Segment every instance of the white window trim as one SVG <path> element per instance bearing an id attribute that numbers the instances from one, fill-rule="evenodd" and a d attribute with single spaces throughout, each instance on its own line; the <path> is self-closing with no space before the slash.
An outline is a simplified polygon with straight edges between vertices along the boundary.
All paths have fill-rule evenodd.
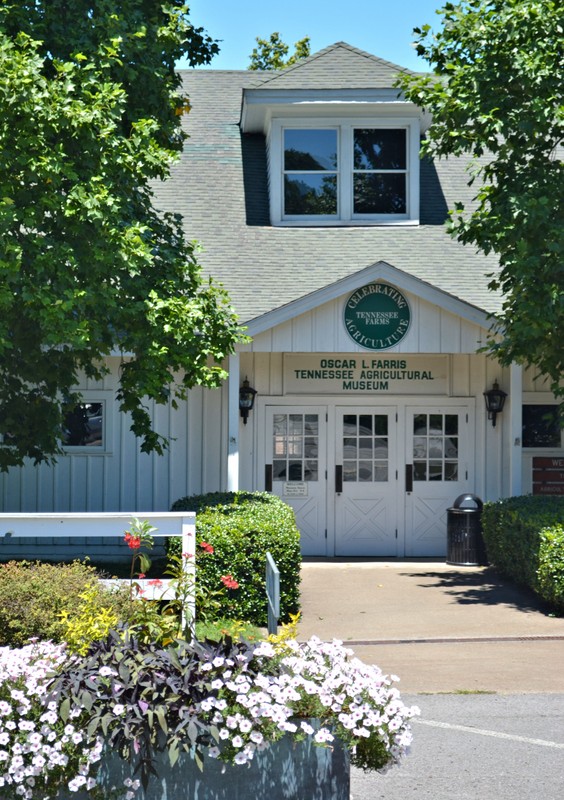
<path id="1" fill-rule="evenodd" d="M 377 117 L 347 118 L 313 117 L 308 119 L 300 118 L 277 118 L 272 120 L 268 142 L 269 152 L 270 215 L 272 225 L 291 227 L 336 227 L 378 225 L 419 225 L 420 171 L 420 120 L 413 117 Z M 338 133 L 339 156 L 337 174 L 348 176 L 344 185 L 341 180 L 338 196 L 339 217 L 318 215 L 309 217 L 304 215 L 283 217 L 284 199 L 284 139 L 283 132 L 285 128 L 336 129 Z M 407 133 L 407 164 L 406 203 L 407 213 L 403 215 L 352 215 L 352 133 L 354 128 L 405 128 Z"/>
<path id="2" fill-rule="evenodd" d="M 113 428 L 113 410 L 114 396 L 111 391 L 92 390 L 82 392 L 81 404 L 96 403 L 103 403 L 102 426 L 102 446 L 76 445 L 68 445 L 62 444 L 62 448 L 65 455 L 75 455 L 75 454 L 96 456 L 112 454 Z"/>

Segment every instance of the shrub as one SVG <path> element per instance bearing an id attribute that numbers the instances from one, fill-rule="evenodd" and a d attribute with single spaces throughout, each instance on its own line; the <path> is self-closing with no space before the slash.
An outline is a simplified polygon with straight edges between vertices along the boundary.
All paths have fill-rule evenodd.
<path id="1" fill-rule="evenodd" d="M 560 525 L 564 520 L 564 497 L 520 496 L 489 503 L 484 506 L 482 517 L 483 534 L 489 561 L 501 572 L 520 584 L 527 586 L 550 602 L 554 602 L 555 590 L 551 585 L 552 580 L 551 575 L 557 576 L 559 572 L 558 564 L 564 561 L 563 545 L 558 536 L 543 541 L 543 531 Z M 555 566 L 553 573 L 551 565 L 553 562 Z"/>
<path id="2" fill-rule="evenodd" d="M 221 583 L 222 576 L 229 575 L 239 584 L 239 589 L 229 593 L 229 608 L 221 611 L 223 616 L 237 617 L 257 625 L 266 625 L 267 615 L 265 580 L 266 552 L 270 552 L 280 571 L 281 619 L 287 622 L 291 614 L 299 612 L 299 589 L 301 557 L 299 535 L 292 509 L 275 496 L 265 493 L 217 493 L 183 498 L 173 505 L 172 511 L 196 511 L 197 565 L 197 583 L 207 593 L 213 593 Z M 178 555 L 181 546 L 180 539 L 171 539 L 168 547 Z M 214 552 L 206 552 L 201 544 L 209 545 Z"/>
<path id="3" fill-rule="evenodd" d="M 543 597 L 560 610 L 564 612 L 564 526 L 560 524 L 549 528 L 543 529 L 540 534 L 541 545 L 540 543 L 538 578 L 539 590 Z"/>
<path id="4" fill-rule="evenodd" d="M 78 561 L 68 564 L 53 564 L 37 562 L 11 562 L 0 565 L 0 646 L 20 646 L 34 636 L 43 640 L 64 641 L 67 628 L 64 618 L 72 620 L 78 614 L 77 599 L 89 591 L 89 616 L 93 620 L 105 609 L 112 612 L 112 617 L 121 616 L 128 603 L 123 593 L 108 590 L 97 584 L 97 573 L 93 567 Z"/>

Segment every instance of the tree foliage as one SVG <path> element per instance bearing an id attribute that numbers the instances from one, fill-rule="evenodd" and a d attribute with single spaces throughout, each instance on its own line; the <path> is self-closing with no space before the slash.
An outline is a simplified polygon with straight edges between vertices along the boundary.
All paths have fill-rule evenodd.
<path id="1" fill-rule="evenodd" d="M 249 70 L 279 70 L 285 68 L 310 55 L 310 37 L 306 36 L 294 44 L 294 53 L 288 58 L 289 46 L 282 41 L 278 32 L 271 33 L 269 40 L 256 37 L 257 47 L 253 49 L 250 60 Z"/>
<path id="2" fill-rule="evenodd" d="M 5 470 L 29 457 L 36 463 L 51 459 L 59 450 L 60 431 L 65 415 L 81 399 L 75 388 L 80 376 L 99 381 L 106 372 L 105 356 L 122 353 L 118 398 L 120 410 L 131 414 L 131 429 L 142 441 L 142 450 L 162 452 L 167 443 L 152 427 L 146 399 L 162 403 L 184 397 L 187 389 L 197 384 L 216 386 L 224 376 L 220 362 L 239 336 L 236 320 L 223 291 L 203 281 L 197 261 L 195 244 L 185 242 L 180 217 L 154 210 L 151 184 L 168 176 L 170 164 L 184 145 L 180 122 L 189 105 L 174 69 L 175 61 L 186 55 L 192 65 L 208 63 L 218 46 L 190 22 L 181 0 L 128 0 L 127 4 L 104 0 L 3 0 L 0 9 L 0 430 L 0 469 Z"/>
<path id="3" fill-rule="evenodd" d="M 440 156 L 470 154 L 472 163 L 470 180 L 477 187 L 474 207 L 467 209 L 459 202 L 451 214 L 450 231 L 462 242 L 499 257 L 499 271 L 490 276 L 489 288 L 503 293 L 503 307 L 492 328 L 487 348 L 505 365 L 515 362 L 533 365 L 550 378 L 551 388 L 559 397 L 564 395 L 561 379 L 564 374 L 564 273 L 563 252 L 564 166 L 561 158 L 564 135 L 564 15 L 560 0 L 465 0 L 447 4 L 438 12 L 442 17 L 442 28 L 435 34 L 428 25 L 416 30 L 418 53 L 432 66 L 435 76 L 402 76 L 400 84 L 408 98 L 433 114 L 423 151 Z"/>

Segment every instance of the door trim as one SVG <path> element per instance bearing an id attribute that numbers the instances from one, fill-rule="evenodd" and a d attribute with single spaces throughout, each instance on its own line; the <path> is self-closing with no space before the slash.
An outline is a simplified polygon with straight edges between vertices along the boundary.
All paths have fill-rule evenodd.
<path id="1" fill-rule="evenodd" d="M 259 396 L 256 402 L 256 448 L 253 469 L 253 483 L 257 491 L 264 491 L 264 466 L 266 462 L 266 432 L 267 406 L 292 407 L 298 410 L 315 407 L 326 409 L 327 446 L 326 451 L 326 520 L 327 534 L 325 550 L 320 556 L 334 557 L 336 552 L 335 497 L 336 440 L 337 408 L 349 407 L 366 408 L 376 412 L 379 407 L 395 408 L 398 415 L 397 455 L 398 477 L 396 482 L 397 522 L 398 528 L 397 557 L 404 557 L 407 549 L 405 540 L 406 522 L 405 470 L 407 434 L 405 430 L 405 421 L 408 408 L 435 409 L 461 407 L 466 408 L 469 416 L 467 444 L 468 450 L 468 482 L 471 488 L 476 486 L 476 422 L 475 418 L 476 398 L 472 396 L 464 397 L 443 397 L 414 395 L 378 396 L 378 403 L 366 403 L 367 398 L 356 395 L 351 397 L 310 395 Z"/>

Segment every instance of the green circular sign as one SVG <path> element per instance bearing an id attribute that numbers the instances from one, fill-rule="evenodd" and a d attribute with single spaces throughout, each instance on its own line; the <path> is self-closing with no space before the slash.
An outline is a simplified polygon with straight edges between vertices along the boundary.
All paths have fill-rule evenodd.
<path id="1" fill-rule="evenodd" d="M 376 351 L 389 349 L 400 342 L 405 336 L 409 329 L 411 318 L 409 304 L 403 294 L 393 287 L 384 283 L 371 283 L 355 291 L 347 300 L 344 310 L 344 324 L 349 335 L 359 346 Z"/>

